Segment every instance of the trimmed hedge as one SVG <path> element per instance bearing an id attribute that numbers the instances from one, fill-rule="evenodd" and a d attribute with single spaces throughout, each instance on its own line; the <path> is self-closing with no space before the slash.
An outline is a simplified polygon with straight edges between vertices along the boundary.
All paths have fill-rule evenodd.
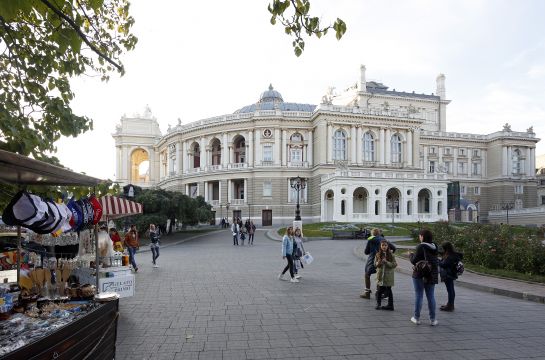
<path id="1" fill-rule="evenodd" d="M 507 225 L 494 225 L 472 224 L 461 229 L 446 222 L 427 224 L 426 228 L 430 229 L 434 236 L 434 241 L 438 244 L 448 241 L 452 243 L 457 250 L 464 253 L 464 262 L 482 266 L 493 269 L 504 269 L 529 274 L 545 275 L 545 246 L 538 237 L 539 230 L 514 228 Z"/>

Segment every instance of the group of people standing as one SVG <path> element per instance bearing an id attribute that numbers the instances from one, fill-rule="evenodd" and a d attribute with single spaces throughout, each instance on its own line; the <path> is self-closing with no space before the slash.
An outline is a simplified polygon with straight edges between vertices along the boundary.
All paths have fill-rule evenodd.
<path id="1" fill-rule="evenodd" d="M 255 225 L 252 220 L 247 219 L 243 225 L 241 218 L 235 218 L 232 223 L 231 228 L 233 239 L 233 245 L 236 246 L 240 245 L 244 246 L 244 242 L 247 238 L 247 242 L 249 246 L 252 246 L 254 242 L 254 237 L 256 229 Z"/>
<path id="2" fill-rule="evenodd" d="M 111 228 L 109 231 L 110 238 L 113 242 L 115 251 L 123 251 L 122 247 L 124 246 L 129 255 L 129 262 L 134 272 L 138 272 L 138 267 L 135 258 L 135 253 L 139 250 L 140 246 L 139 236 L 136 225 L 132 224 L 126 233 L 124 239 L 122 246 L 121 243 L 121 237 L 115 228 Z M 157 260 L 159 256 L 159 248 L 160 232 L 159 227 L 154 224 L 150 224 L 149 230 L 150 248 L 152 255 L 152 263 L 154 268 L 158 268 Z"/>
<path id="3" fill-rule="evenodd" d="M 289 280 L 284 278 L 285 273 L 289 270 L 290 276 L 290 282 L 297 283 L 301 277 L 299 271 L 304 268 L 302 258 L 305 253 L 302 234 L 300 228 L 295 228 L 295 231 L 291 226 L 287 228 L 282 240 L 282 257 L 287 260 L 287 264 L 283 270 L 277 277 L 281 280 Z"/>
<path id="4" fill-rule="evenodd" d="M 420 244 L 416 246 L 415 251 L 410 253 L 410 261 L 413 265 L 412 279 L 415 296 L 414 313 L 410 320 L 417 325 L 421 324 L 420 318 L 424 294 L 426 295 L 429 313 L 430 325 L 435 327 L 438 323 L 436 317 L 435 286 L 439 281 L 439 277 L 445 284 L 448 295 L 447 304 L 441 306 L 440 310 L 449 312 L 454 311 L 454 302 L 455 296 L 454 281 L 458 277 L 460 262 L 464 255 L 457 252 L 449 241 L 442 244 L 443 253 L 439 260 L 439 247 L 433 241 L 433 234 L 429 229 L 420 230 L 419 237 Z M 368 257 L 365 267 L 364 283 L 365 288 L 360 297 L 370 299 L 372 294 L 370 276 L 376 272 L 377 288 L 375 296 L 377 310 L 394 310 L 392 288 L 394 284 L 394 273 L 397 263 L 394 254 L 396 247 L 383 237 L 380 229 L 373 229 L 369 238 L 364 252 Z M 389 303 L 385 306 L 381 306 L 381 301 L 387 297 Z"/>

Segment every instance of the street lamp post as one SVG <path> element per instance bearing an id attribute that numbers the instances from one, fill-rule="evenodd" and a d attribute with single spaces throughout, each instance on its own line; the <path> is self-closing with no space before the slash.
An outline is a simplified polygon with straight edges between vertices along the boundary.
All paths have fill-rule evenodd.
<path id="1" fill-rule="evenodd" d="M 230 204 L 228 201 L 226 204 L 226 215 L 228 222 L 229 220 L 229 210 Z"/>
<path id="2" fill-rule="evenodd" d="M 305 189 L 306 188 L 306 184 L 305 179 L 302 178 L 298 176 L 294 179 L 294 181 L 291 185 L 292 188 L 297 191 L 297 201 L 295 217 L 295 221 L 301 221 L 300 210 L 300 191 Z"/>
<path id="3" fill-rule="evenodd" d="M 512 203 L 505 203 L 502 207 L 503 210 L 506 210 L 506 220 L 508 226 L 509 224 L 509 210 L 514 208 Z"/>
<path id="4" fill-rule="evenodd" d="M 399 205 L 399 201 L 394 199 L 393 197 L 390 197 L 387 201 L 388 206 L 390 206 L 392 211 L 392 224 L 394 224 L 394 216 L 395 208 Z"/>

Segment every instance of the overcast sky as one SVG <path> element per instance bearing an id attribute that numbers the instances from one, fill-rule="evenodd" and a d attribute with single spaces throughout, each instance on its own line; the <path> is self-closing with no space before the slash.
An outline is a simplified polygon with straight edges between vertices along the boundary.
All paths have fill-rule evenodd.
<path id="1" fill-rule="evenodd" d="M 270 83 L 281 93 L 285 101 L 318 104 L 329 85 L 342 90 L 358 81 L 360 64 L 367 65 L 367 79 L 380 81 L 392 89 L 430 94 L 435 91 L 435 78 L 440 73 L 445 73 L 447 98 L 453 100 L 447 109 L 447 131 L 483 134 L 499 131 L 507 121 L 514 131 L 524 131 L 532 125 L 539 138 L 545 137 L 545 1 L 458 0 L 446 1 L 422 0 L 335 0 L 311 0 L 311 11 L 327 23 L 340 16 L 347 24 L 347 33 L 340 42 L 336 40 L 333 33 L 319 40 L 309 40 L 301 58 L 294 57 L 290 39 L 279 26 L 270 26 L 267 0 L 150 1 L 133 0 L 131 10 L 136 22 L 133 30 L 139 41 L 135 50 L 124 55 L 125 77 L 114 76 L 107 84 L 91 77 L 74 79 L 72 83 L 76 96 L 72 106 L 77 114 L 90 116 L 94 121 L 94 130 L 78 137 L 59 140 L 57 155 L 66 167 L 97 177 L 115 179 L 115 146 L 111 136 L 121 116 L 142 113 L 148 103 L 164 134 L 169 124 L 175 125 L 178 118 L 187 123 L 210 117 L 232 113 L 243 106 L 255 103 Z M 545 138 L 537 147 L 537 154 L 545 154 Z"/>

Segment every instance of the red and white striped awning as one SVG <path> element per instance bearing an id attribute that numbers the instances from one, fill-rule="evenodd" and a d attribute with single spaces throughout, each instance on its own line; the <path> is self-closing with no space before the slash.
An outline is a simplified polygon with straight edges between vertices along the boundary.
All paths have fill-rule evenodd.
<path id="1" fill-rule="evenodd" d="M 122 198 L 109 195 L 107 195 L 100 198 L 99 200 L 102 206 L 103 211 L 101 221 L 105 221 L 111 219 L 115 219 L 124 217 L 143 213 L 143 205 L 139 203 Z"/>

